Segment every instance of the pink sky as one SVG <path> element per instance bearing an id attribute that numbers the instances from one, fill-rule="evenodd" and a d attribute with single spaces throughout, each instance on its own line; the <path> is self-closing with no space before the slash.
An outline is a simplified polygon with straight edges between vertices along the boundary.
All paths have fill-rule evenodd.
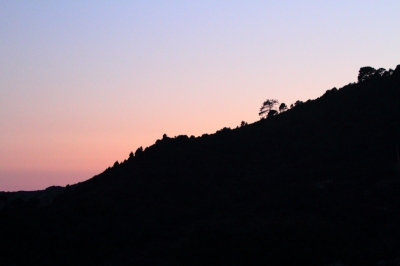
<path id="1" fill-rule="evenodd" d="M 169 136 L 210 134 L 224 127 L 236 127 L 243 120 L 251 123 L 258 120 L 258 110 L 265 99 L 274 98 L 289 105 L 297 100 L 315 99 L 333 87 L 340 87 L 356 80 L 359 67 L 366 66 L 393 68 L 400 63 L 400 1 L 302 1 L 300 5 L 297 1 L 235 1 L 204 1 L 200 3 L 153 1 L 132 2 L 120 1 L 105 2 L 85 1 L 68 3 L 61 1 L 3 1 L 0 15 L 0 191 L 43 189 L 52 185 L 64 185 L 83 181 L 103 171 L 115 162 L 126 159 L 131 151 L 151 145 L 165 133 Z"/>

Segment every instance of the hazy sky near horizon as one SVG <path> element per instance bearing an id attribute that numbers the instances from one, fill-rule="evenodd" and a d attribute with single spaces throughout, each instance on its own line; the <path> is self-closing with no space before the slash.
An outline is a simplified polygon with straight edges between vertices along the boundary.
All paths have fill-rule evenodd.
<path id="1" fill-rule="evenodd" d="M 210 134 L 224 127 L 236 127 L 243 120 L 251 123 L 259 120 L 258 111 L 263 101 L 268 98 L 275 98 L 289 105 L 297 100 L 315 99 L 333 87 L 340 87 L 356 80 L 359 68 L 363 66 L 394 68 L 400 63 L 400 1 L 143 1 L 0 1 L 0 191 L 28 190 L 43 189 L 51 185 L 66 185 L 85 180 L 103 171 L 117 160 L 123 160 L 140 146 L 150 146 L 165 133 L 169 136 Z"/>

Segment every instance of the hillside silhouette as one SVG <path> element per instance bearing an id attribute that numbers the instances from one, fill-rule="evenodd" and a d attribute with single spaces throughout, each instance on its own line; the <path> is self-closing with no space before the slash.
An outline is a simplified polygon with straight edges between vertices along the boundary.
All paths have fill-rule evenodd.
<path id="1" fill-rule="evenodd" d="M 302 265 L 328 265 L 334 263 L 349 265 L 395 265 L 400 262 L 400 161 L 399 157 L 400 135 L 400 64 L 394 71 L 364 67 L 360 69 L 357 83 L 351 83 L 339 89 L 333 88 L 317 99 L 297 103 L 290 109 L 251 124 L 244 123 L 236 129 L 224 128 L 213 134 L 205 134 L 199 137 L 181 135 L 173 137 L 164 136 L 149 147 L 132 152 L 125 161 L 116 163 L 102 173 L 84 182 L 68 186 L 58 193 L 50 204 L 41 204 L 37 197 L 10 200 L 10 194 L 0 194 L 3 206 L 0 212 L 0 265 L 50 264 L 55 265 Z"/>

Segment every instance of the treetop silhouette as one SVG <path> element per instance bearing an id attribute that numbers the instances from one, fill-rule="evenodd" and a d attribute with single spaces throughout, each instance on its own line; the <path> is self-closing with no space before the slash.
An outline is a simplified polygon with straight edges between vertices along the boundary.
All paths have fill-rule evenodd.
<path id="1" fill-rule="evenodd" d="M 271 113 L 272 115 L 276 114 L 277 111 L 275 110 L 274 109 L 277 104 L 279 104 L 279 101 L 275 99 L 266 99 L 268 100 L 264 101 L 261 107 L 259 112 L 259 116 L 262 118 L 269 116 L 269 113 L 272 111 L 276 111 Z"/>

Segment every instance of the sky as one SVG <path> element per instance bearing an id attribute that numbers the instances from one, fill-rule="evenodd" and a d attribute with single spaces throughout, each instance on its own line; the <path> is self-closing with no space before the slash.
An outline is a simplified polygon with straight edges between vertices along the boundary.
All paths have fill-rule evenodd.
<path id="1" fill-rule="evenodd" d="M 356 82 L 359 68 L 365 66 L 395 68 L 400 62 L 400 1 L 344 1 L 120 1 L 0 0 L 0 191 L 36 190 L 55 185 L 63 186 L 84 181 L 102 172 L 116 161 L 122 161 L 140 146 L 148 147 L 165 134 L 169 136 L 210 134 L 224 127 L 237 127 L 242 120 L 251 123 L 259 120 L 258 112 L 264 99 L 274 98 L 289 105 L 297 100 L 315 99 L 329 89 Z"/>

